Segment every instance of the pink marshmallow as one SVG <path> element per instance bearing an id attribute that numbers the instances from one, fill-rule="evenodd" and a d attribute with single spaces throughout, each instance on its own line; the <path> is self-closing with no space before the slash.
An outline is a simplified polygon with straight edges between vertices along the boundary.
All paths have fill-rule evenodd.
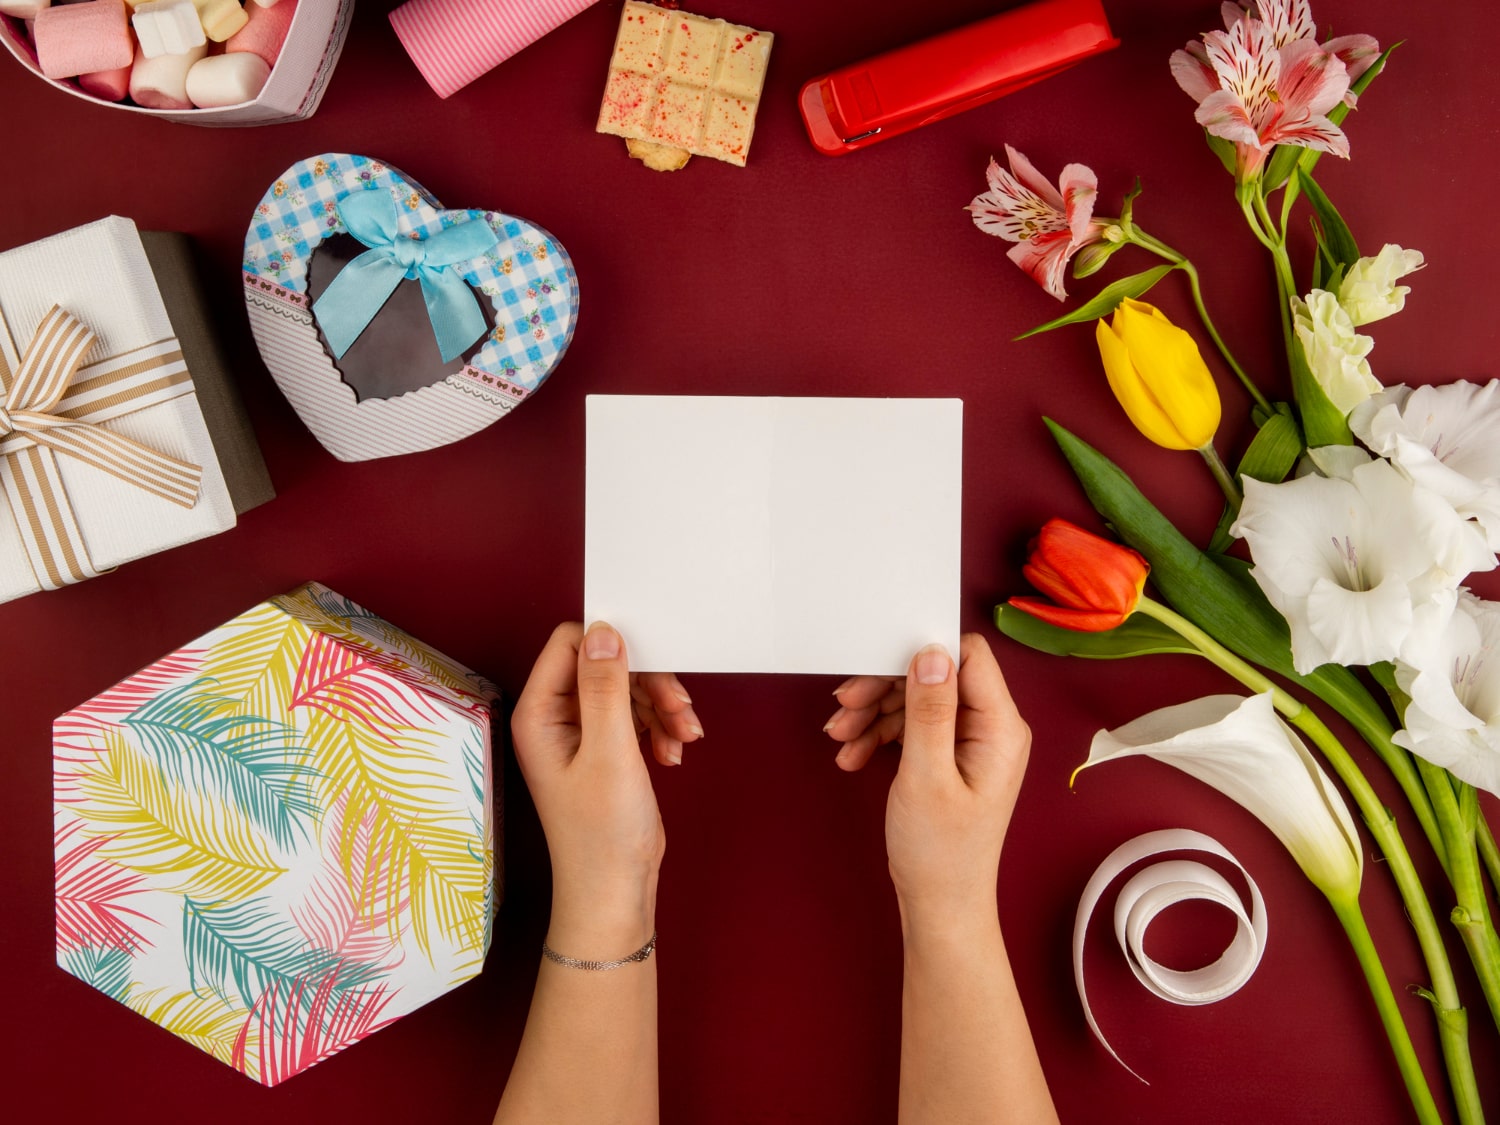
<path id="1" fill-rule="evenodd" d="M 124 0 L 88 0 L 88 2 L 48 7 L 39 11 L 32 30 L 40 69 L 47 78 L 56 79 L 119 69 L 130 65 L 135 53 Z"/>
<path id="2" fill-rule="evenodd" d="M 111 102 L 123 101 L 128 93 L 133 68 L 128 66 L 120 68 L 80 75 L 77 80 L 80 88 L 94 97 Z"/>
<path id="3" fill-rule="evenodd" d="M 130 76 L 129 95 L 135 103 L 145 108 L 167 110 L 184 110 L 194 108 L 186 92 L 188 71 L 207 54 L 206 45 L 199 45 L 183 53 L 161 55 L 149 59 L 138 49 Z"/>
<path id="4" fill-rule="evenodd" d="M 246 8 L 249 19 L 247 24 L 226 42 L 227 53 L 251 52 L 259 56 L 270 66 L 274 66 L 285 41 L 297 8 L 297 0 L 285 0 L 271 8 L 253 4 Z"/>

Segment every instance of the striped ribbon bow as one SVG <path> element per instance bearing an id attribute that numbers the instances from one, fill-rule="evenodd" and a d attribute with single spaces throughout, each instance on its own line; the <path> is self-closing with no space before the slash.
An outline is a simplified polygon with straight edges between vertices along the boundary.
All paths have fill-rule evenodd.
<path id="1" fill-rule="evenodd" d="M 95 343 L 95 335 L 72 314 L 55 305 L 42 319 L 7 390 L 2 364 L 0 369 L 0 476 L 33 571 L 41 588 L 53 589 L 100 574 L 92 564 L 54 457 L 63 454 L 186 509 L 195 506 L 203 473 L 199 466 L 159 452 L 96 424 L 101 421 L 191 392 L 191 382 L 174 339 L 90 366 L 75 386 L 80 363 Z"/>

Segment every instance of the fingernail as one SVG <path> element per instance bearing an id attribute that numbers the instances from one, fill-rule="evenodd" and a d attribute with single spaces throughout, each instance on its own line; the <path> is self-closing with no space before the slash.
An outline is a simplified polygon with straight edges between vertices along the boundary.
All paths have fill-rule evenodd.
<path id="1" fill-rule="evenodd" d="M 952 661 L 947 652 L 941 645 L 930 645 L 920 651 L 917 657 L 915 670 L 918 683 L 925 685 L 937 685 L 945 683 L 948 679 L 952 668 Z"/>
<path id="2" fill-rule="evenodd" d="M 828 721 L 823 728 L 824 733 L 829 732 L 838 722 L 842 718 L 846 712 L 846 708 L 840 707 Z"/>
<path id="3" fill-rule="evenodd" d="M 700 740 L 704 738 L 704 731 L 697 723 L 690 723 L 687 728 L 690 733 Z"/>
<path id="4" fill-rule="evenodd" d="M 676 698 L 686 705 L 691 705 L 693 701 L 686 691 L 680 688 L 674 688 L 673 693 Z"/>
<path id="5" fill-rule="evenodd" d="M 592 625 L 585 637 L 584 647 L 585 655 L 592 660 L 604 660 L 613 659 L 620 654 L 620 637 L 608 624 L 600 622 Z"/>
<path id="6" fill-rule="evenodd" d="M 834 690 L 832 694 L 838 696 L 842 692 L 853 685 L 857 677 L 851 677 L 843 682 Z"/>
<path id="7" fill-rule="evenodd" d="M 680 752 L 669 752 L 667 754 L 667 758 L 670 764 L 674 765 L 680 765 L 682 762 L 682 756 Z"/>

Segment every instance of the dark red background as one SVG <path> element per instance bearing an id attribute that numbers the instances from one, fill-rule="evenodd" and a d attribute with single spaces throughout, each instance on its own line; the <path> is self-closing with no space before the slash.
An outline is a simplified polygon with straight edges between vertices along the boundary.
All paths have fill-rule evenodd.
<path id="1" fill-rule="evenodd" d="M 1068 1122 L 1407 1121 L 1409 1110 L 1354 962 L 1330 910 L 1253 818 L 1198 783 L 1150 761 L 1115 764 L 1066 785 L 1094 730 L 1232 684 L 1184 657 L 1101 665 L 1041 657 L 996 636 L 990 607 L 1016 589 L 1026 537 L 1055 513 L 1098 526 L 1040 424 L 1045 411 L 1116 456 L 1175 520 L 1204 537 L 1217 512 L 1214 486 L 1193 458 L 1146 445 L 1109 399 L 1087 329 L 1012 344 L 1012 336 L 1060 311 L 960 209 L 982 188 L 986 158 L 1010 141 L 1053 175 L 1069 160 L 1096 168 L 1106 215 L 1139 174 L 1141 224 L 1194 257 L 1227 338 L 1268 385 L 1284 389 L 1269 270 L 1166 67 L 1170 51 L 1219 20 L 1212 0 L 1107 0 L 1121 49 L 999 102 L 845 159 L 817 156 L 801 133 L 794 93 L 807 76 L 997 10 L 981 0 L 704 0 L 696 7 L 778 35 L 749 168 L 698 160 L 672 176 L 649 173 L 592 128 L 619 4 L 605 1 L 446 102 L 427 89 L 384 20 L 393 0 L 365 0 L 320 112 L 306 123 L 221 132 L 140 119 L 73 100 L 0 59 L 6 195 L 0 207 L 0 246 L 11 247 L 114 212 L 198 239 L 207 292 L 280 496 L 231 531 L 74 588 L 0 606 L 0 839 L 4 848 L 4 1087 L 11 1120 L 485 1122 L 494 1108 L 521 1034 L 548 909 L 545 844 L 513 763 L 506 759 L 506 900 L 484 976 L 277 1090 L 261 1089 L 53 967 L 49 728 L 51 718 L 260 599 L 316 577 L 497 680 L 513 699 L 552 625 L 580 613 L 584 395 L 594 393 L 962 396 L 966 403 L 964 625 L 991 636 L 1037 741 L 1003 864 L 999 901 L 1010 950 L 1063 1119 Z M 834 679 L 702 676 L 688 678 L 709 735 L 678 771 L 653 770 L 669 838 L 660 903 L 662 1120 L 671 1123 L 811 1122 L 852 1125 L 896 1120 L 901 938 L 883 853 L 882 816 L 893 753 L 853 778 L 838 772 L 823 734 Z M 571 250 L 582 283 L 582 314 L 574 347 L 546 390 L 501 424 L 439 452 L 346 466 L 320 449 L 266 375 L 247 330 L 236 267 L 250 210 L 269 182 L 294 160 L 328 150 L 364 152 L 411 173 L 449 205 L 500 208 L 544 224 Z M 1368 252 L 1389 240 L 1427 253 L 1406 313 L 1375 327 L 1374 369 L 1388 382 L 1492 377 L 1497 340 L 1493 282 L 1497 8 L 1412 8 L 1395 0 L 1318 0 L 1322 27 L 1408 41 L 1347 124 L 1355 162 L 1323 161 L 1319 174 Z M 1136 833 L 1172 825 L 1209 831 L 1244 861 L 1266 892 L 1272 926 L 1266 959 L 1246 989 L 1213 1007 L 1173 1007 L 1141 991 L 1097 925 L 1089 956 L 1095 1008 L 1118 1049 L 1153 1085 L 1133 1080 L 1090 1039 L 1070 980 L 1070 935 L 1077 894 L 1104 854 Z M 1430 1018 L 1404 986 L 1426 979 L 1387 873 L 1368 864 L 1366 908 L 1425 1059 L 1436 1059 Z M 1156 950 L 1183 966 L 1211 960 L 1228 934 L 1221 917 L 1180 907 L 1153 930 Z M 1483 1092 L 1500 1113 L 1500 1043 L 1465 968 Z M 665 553 L 694 526 L 670 494 L 640 495 Z M 1221 449 L 1236 456 L 1250 433 L 1245 396 L 1225 377 Z M 1176 278 L 1153 295 L 1180 322 L 1191 314 Z M 1123 253 L 1106 276 L 1151 264 Z"/>

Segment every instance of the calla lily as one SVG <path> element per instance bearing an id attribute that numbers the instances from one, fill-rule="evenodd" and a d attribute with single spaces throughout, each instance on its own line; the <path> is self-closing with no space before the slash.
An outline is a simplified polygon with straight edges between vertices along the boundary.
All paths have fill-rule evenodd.
<path id="1" fill-rule="evenodd" d="M 1137 429 L 1150 440 L 1168 449 L 1199 450 L 1210 444 L 1221 420 L 1221 406 L 1216 385 L 1191 335 L 1175 325 L 1154 306 L 1128 297 L 1120 304 L 1109 323 L 1101 318 L 1096 325 L 1096 339 L 1110 388 Z"/>
<path id="2" fill-rule="evenodd" d="M 1354 409 L 1349 418 L 1350 429 L 1375 453 L 1390 458 L 1407 476 L 1447 501 L 1461 516 L 1474 519 L 1484 531 L 1491 550 L 1500 550 L 1500 380 L 1480 386 L 1463 380 L 1448 384 L 1415 388 L 1400 386 L 1383 391 Z"/>
<path id="3" fill-rule="evenodd" d="M 1092 219 L 1098 180 L 1090 168 L 1078 163 L 1066 165 L 1056 188 L 1041 175 L 1026 157 L 1007 144 L 1008 171 L 991 158 L 986 174 L 990 190 L 974 198 L 967 208 L 979 229 L 1016 244 L 1007 255 L 1058 300 L 1066 299 L 1063 280 L 1068 262 L 1080 248 L 1102 241 L 1107 224 Z"/>
<path id="4" fill-rule="evenodd" d="M 1493 569 L 1496 561 L 1477 528 L 1388 463 L 1377 458 L 1347 469 L 1347 479 L 1308 476 L 1275 485 L 1246 478 L 1244 504 L 1231 533 L 1245 538 L 1254 561 L 1253 576 L 1269 600 L 1289 622 L 1294 669 L 1305 675 L 1322 663 L 1369 664 L 1398 657 L 1413 631 L 1442 621 L 1451 610 L 1457 587 L 1470 572 Z M 1327 469 L 1339 462 L 1323 460 Z"/>
<path id="5" fill-rule="evenodd" d="M 1338 301 L 1356 327 L 1382 319 L 1402 310 L 1409 287 L 1395 285 L 1396 281 L 1424 267 L 1425 262 L 1421 251 L 1403 249 L 1400 245 L 1386 244 L 1375 257 L 1362 257 L 1350 267 L 1339 286 Z"/>
<path id="6" fill-rule="evenodd" d="M 1408 647 L 1406 658 L 1396 664 L 1397 683 L 1411 698 L 1405 713 L 1405 729 L 1393 736 L 1395 741 L 1423 758 L 1448 769 L 1455 777 L 1500 796 L 1500 603 L 1482 600 L 1463 590 L 1446 627 Z"/>
<path id="7" fill-rule="evenodd" d="M 1100 632 L 1115 628 L 1134 612 L 1140 602 L 1149 567 L 1143 557 L 1133 550 L 1104 539 L 1061 519 L 1054 518 L 1045 523 L 1029 547 L 1023 574 L 1039 590 L 1055 601 L 1051 603 L 1032 597 L 1011 597 L 1009 604 L 1052 625 L 1081 632 Z"/>
<path id="8" fill-rule="evenodd" d="M 1310 38 L 1292 38 L 1279 47 L 1273 26 L 1242 11 L 1228 30 L 1204 33 L 1201 44 L 1192 43 L 1172 56 L 1170 69 L 1181 87 L 1199 103 L 1195 118 L 1211 134 L 1235 142 L 1237 157 L 1237 179 L 1242 183 L 1257 177 L 1271 149 L 1280 144 L 1303 146 L 1348 158 L 1348 139 L 1326 114 L 1343 99 L 1351 83 L 1347 69 L 1340 57 Z"/>
<path id="9" fill-rule="evenodd" d="M 1217 695 L 1154 711 L 1118 729 L 1096 733 L 1083 769 L 1118 758 L 1145 755 L 1174 767 L 1213 787 L 1252 813 L 1279 838 L 1310 880 L 1330 899 L 1345 904 L 1356 901 L 1362 874 L 1362 850 L 1352 818 L 1339 792 L 1297 735 L 1276 716 L 1270 693 L 1255 696 Z"/>
<path id="10" fill-rule="evenodd" d="M 1312 290 L 1305 300 L 1295 297 L 1291 299 L 1293 327 L 1310 371 L 1332 404 L 1345 414 L 1382 389 L 1382 385 L 1373 375 L 1366 357 L 1373 347 L 1373 340 L 1354 331 L 1354 323 L 1336 295 L 1322 290 Z"/>

